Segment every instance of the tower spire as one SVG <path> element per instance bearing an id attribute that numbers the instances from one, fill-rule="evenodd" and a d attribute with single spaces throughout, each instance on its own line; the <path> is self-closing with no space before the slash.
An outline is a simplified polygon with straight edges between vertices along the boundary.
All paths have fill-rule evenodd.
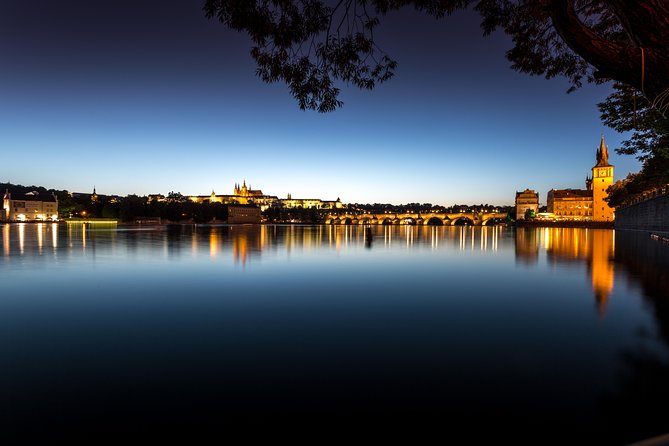
<path id="1" fill-rule="evenodd" d="M 605 144 L 605 141 L 603 133 L 601 137 L 600 149 L 602 161 L 603 163 L 608 164 L 608 148 Z"/>
<path id="2" fill-rule="evenodd" d="M 605 143 L 604 135 L 602 134 L 600 145 L 596 153 L 596 162 L 597 160 L 596 166 L 609 166 L 609 157 L 608 148 Z"/>

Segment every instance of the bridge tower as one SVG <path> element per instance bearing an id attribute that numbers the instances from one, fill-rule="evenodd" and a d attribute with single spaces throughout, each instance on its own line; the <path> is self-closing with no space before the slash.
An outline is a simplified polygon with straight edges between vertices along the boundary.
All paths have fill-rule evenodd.
<path id="1" fill-rule="evenodd" d="M 593 221 L 614 221 L 614 209 L 610 207 L 604 199 L 608 197 L 607 188 L 613 184 L 613 178 L 614 166 L 609 163 L 608 147 L 605 144 L 604 137 L 602 134 L 601 142 L 596 157 L 597 163 L 592 169 L 592 177 L 593 209 Z"/>

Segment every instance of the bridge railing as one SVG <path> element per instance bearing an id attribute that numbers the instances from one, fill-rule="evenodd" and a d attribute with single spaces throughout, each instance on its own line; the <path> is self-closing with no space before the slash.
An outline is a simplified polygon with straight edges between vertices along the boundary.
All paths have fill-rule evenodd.
<path id="1" fill-rule="evenodd" d="M 665 185 L 665 186 L 644 192 L 636 195 L 617 208 L 623 208 L 638 204 L 642 202 L 663 196 L 669 195 L 669 184 Z"/>

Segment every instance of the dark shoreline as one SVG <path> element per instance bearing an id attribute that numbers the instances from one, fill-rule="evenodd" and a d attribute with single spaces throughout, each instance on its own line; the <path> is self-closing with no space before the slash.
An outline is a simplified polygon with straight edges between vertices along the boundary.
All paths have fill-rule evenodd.
<path id="1" fill-rule="evenodd" d="M 583 221 L 529 221 L 521 220 L 516 222 L 516 227 L 537 227 L 560 228 L 577 228 L 600 229 L 614 229 L 614 222 L 605 222 Z"/>

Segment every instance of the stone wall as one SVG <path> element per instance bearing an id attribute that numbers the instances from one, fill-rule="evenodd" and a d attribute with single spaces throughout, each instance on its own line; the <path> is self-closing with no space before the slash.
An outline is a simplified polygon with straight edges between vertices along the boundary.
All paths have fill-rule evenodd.
<path id="1" fill-rule="evenodd" d="M 628 229 L 669 232 L 669 191 L 665 189 L 660 192 L 655 193 L 633 204 L 626 206 L 617 208 L 615 215 L 615 229 Z"/>

